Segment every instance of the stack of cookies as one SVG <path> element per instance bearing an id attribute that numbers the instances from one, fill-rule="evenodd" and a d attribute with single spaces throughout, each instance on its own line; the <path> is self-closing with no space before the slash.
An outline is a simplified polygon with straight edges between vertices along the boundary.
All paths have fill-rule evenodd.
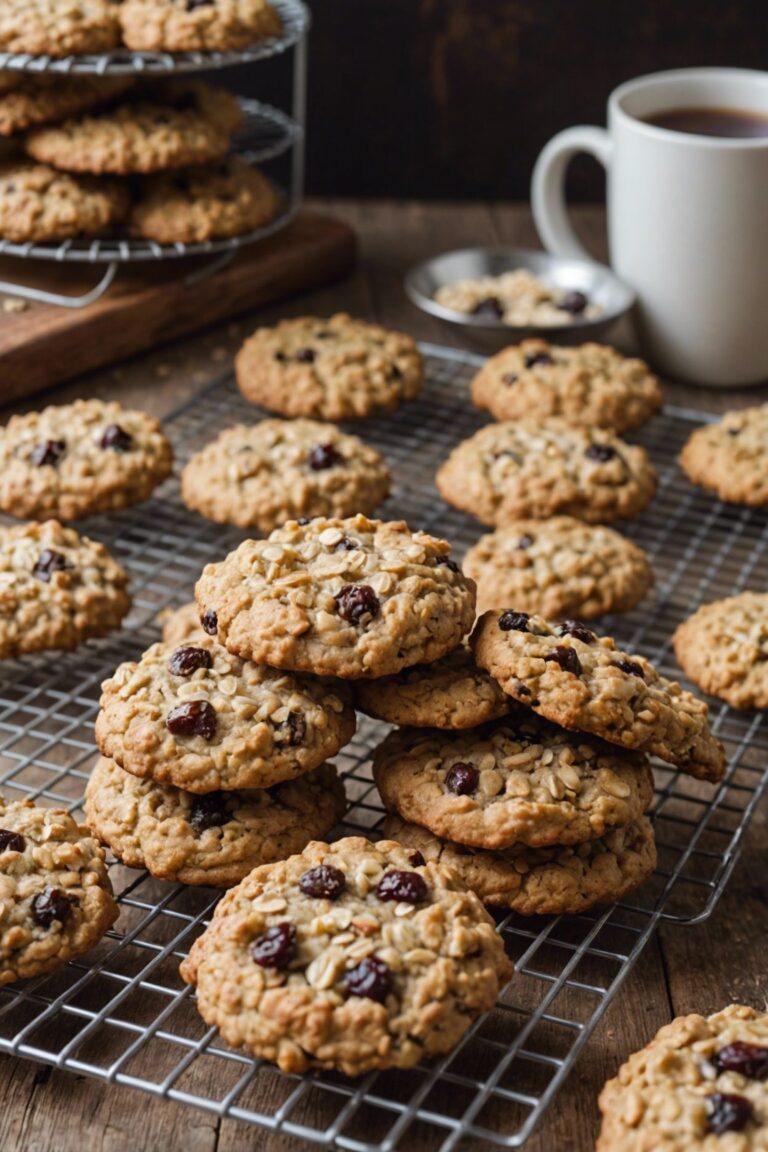
<path id="1" fill-rule="evenodd" d="M 201 81 L 134 81 L 125 77 L 62 76 L 3 73 L 0 91 L 0 133 L 17 140 L 27 157 L 6 161 L 0 169 L 0 235 L 14 242 L 53 242 L 80 236 L 96 236 L 116 228 L 161 244 L 194 243 L 246 233 L 265 224 L 280 212 L 280 199 L 270 182 L 257 170 L 229 152 L 231 137 L 243 123 L 239 103 L 231 93 Z"/>
<path id="2" fill-rule="evenodd" d="M 495 926 L 480 902 L 453 873 L 394 842 L 347 838 L 332 844 L 317 842 L 282 862 L 256 869 L 219 904 L 215 917 L 182 966 L 182 977 L 196 986 L 199 1012 L 231 1042 L 294 1073 L 321 1066 L 356 1076 L 372 1068 L 410 1067 L 424 1058 L 449 1051 L 479 1014 L 490 1009 L 511 968 Z M 250 661 L 268 677 L 327 677 L 375 687 L 383 678 L 417 664 L 430 666 L 457 649 L 474 620 L 474 588 L 451 558 L 448 544 L 398 522 L 372 521 L 361 515 L 345 519 L 316 518 L 308 522 L 289 521 L 265 540 L 248 540 L 221 563 L 207 566 L 195 590 L 202 621 L 232 661 Z"/>
<path id="3" fill-rule="evenodd" d="M 326 837 L 346 809 L 343 785 L 328 760 L 354 736 L 355 714 L 345 685 L 278 671 L 235 656 L 204 631 L 216 633 L 209 616 L 182 643 L 157 643 L 136 662 L 123 663 L 103 686 L 95 733 L 102 756 L 88 781 L 85 810 L 89 826 L 125 865 L 144 868 L 160 879 L 224 887 L 234 885 L 258 865 L 301 851 L 311 839 Z"/>
<path id="4" fill-rule="evenodd" d="M 644 658 L 623 652 L 576 620 L 553 626 L 540 617 L 510 610 L 486 613 L 475 627 L 468 650 L 420 674 L 416 670 L 388 680 L 374 695 L 366 684 L 358 693 L 358 705 L 371 714 L 404 726 L 389 734 L 374 755 L 374 776 L 389 814 L 384 833 L 419 851 L 424 858 L 449 864 L 486 903 L 512 909 L 524 915 L 572 913 L 625 896 L 654 870 L 656 857 L 652 826 L 645 815 L 654 794 L 648 755 L 656 755 L 698 778 L 716 782 L 724 772 L 724 751 L 708 728 L 706 705 L 661 676 Z"/>

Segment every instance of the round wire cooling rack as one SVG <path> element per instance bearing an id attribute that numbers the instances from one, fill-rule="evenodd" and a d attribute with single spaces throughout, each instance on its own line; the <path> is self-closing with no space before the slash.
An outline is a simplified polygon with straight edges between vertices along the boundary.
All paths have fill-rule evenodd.
<path id="1" fill-rule="evenodd" d="M 233 142 L 233 151 L 251 164 L 268 161 L 293 150 L 293 160 L 289 190 L 278 189 L 284 206 L 279 215 L 258 229 L 232 237 L 195 243 L 160 244 L 155 241 L 133 237 L 117 232 L 105 237 L 71 239 L 62 242 L 40 243 L 16 243 L 0 238 L 0 255 L 65 263 L 107 265 L 96 286 L 84 293 L 72 296 L 35 288 L 8 281 L 0 281 L 0 292 L 9 292 L 27 299 L 72 309 L 85 307 L 99 299 L 111 285 L 121 265 L 212 256 L 212 261 L 190 273 L 188 280 L 196 280 L 212 274 L 231 261 L 239 250 L 283 229 L 292 221 L 298 209 L 301 197 L 301 168 L 303 161 L 303 126 L 288 114 L 272 106 L 252 99 L 240 98 L 245 124 Z"/>
<path id="2" fill-rule="evenodd" d="M 299 0 L 271 0 L 272 5 L 280 15 L 282 23 L 282 35 L 257 42 L 243 50 L 226 52 L 136 52 L 125 49 L 118 49 L 108 53 L 93 55 L 78 55 L 59 59 L 45 55 L 34 55 L 0 52 L 0 68 L 37 73 L 42 72 L 107 75 L 122 74 L 136 75 L 207 71 L 256 62 L 284 52 L 304 39 L 310 25 L 310 14 L 304 3 Z"/>

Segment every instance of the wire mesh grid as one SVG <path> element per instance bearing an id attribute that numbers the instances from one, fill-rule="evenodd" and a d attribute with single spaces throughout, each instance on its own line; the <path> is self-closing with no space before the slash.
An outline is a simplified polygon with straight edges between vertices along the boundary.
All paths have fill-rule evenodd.
<path id="1" fill-rule="evenodd" d="M 226 1046 L 195 1012 L 193 995 L 178 977 L 178 964 L 210 916 L 216 893 L 163 883 L 115 864 L 111 873 L 122 911 L 116 926 L 92 952 L 51 975 L 0 990 L 0 1049 L 107 1081 L 126 1085 L 318 1144 L 363 1152 L 412 1148 L 449 1152 L 467 1138 L 489 1146 L 521 1147 L 537 1124 L 659 921 L 691 923 L 709 916 L 732 869 L 746 826 L 766 785 L 768 731 L 759 713 L 735 713 L 715 703 L 712 724 L 728 750 L 728 775 L 717 789 L 657 766 L 654 818 L 659 849 L 659 871 L 622 903 L 578 916 L 546 919 L 498 918 L 517 972 L 493 1011 L 477 1022 L 450 1056 L 407 1072 L 371 1074 L 355 1082 L 328 1073 L 293 1078 Z M 171 480 L 146 505 L 82 526 L 112 549 L 130 571 L 135 604 L 124 632 L 67 654 L 44 655 L 1 666 L 0 779 L 5 797 L 30 796 L 80 812 L 81 797 L 94 757 L 92 731 L 101 679 L 157 638 L 157 610 L 189 599 L 199 568 L 238 543 L 241 532 L 205 523 L 183 507 Z M 687 483 L 674 464 L 677 452 L 701 414 L 670 409 L 634 438 L 649 448 L 661 474 L 658 499 L 626 532 L 652 555 L 658 582 L 649 602 L 629 616 L 606 620 L 605 629 L 676 676 L 668 641 L 676 623 L 699 603 L 750 586 L 765 587 L 767 571 L 765 519 L 760 513 L 723 505 Z M 445 536 L 462 552 L 482 531 L 476 521 L 443 505 L 433 485 L 434 470 L 453 444 L 484 422 L 467 403 L 467 385 L 477 361 L 470 356 L 429 346 L 427 394 L 404 411 L 354 429 L 386 453 L 397 482 L 384 512 Z M 230 378 L 223 378 L 178 412 L 167 424 L 180 462 L 225 426 L 258 416 L 240 397 Z M 362 718 L 355 740 L 337 758 L 351 805 L 338 834 L 376 834 L 383 813 L 371 780 L 369 754 L 387 726 Z"/>
<path id="2" fill-rule="evenodd" d="M 284 209 L 267 224 L 250 232 L 227 238 L 195 243 L 164 244 L 119 233 L 105 237 L 74 239 L 53 243 L 13 242 L 0 238 L 0 255 L 56 261 L 62 263 L 126 263 L 185 258 L 234 252 L 287 226 L 297 210 L 302 190 L 293 184 L 288 192 L 281 192 Z M 293 118 L 278 108 L 252 99 L 240 98 L 244 121 L 242 129 L 233 141 L 233 152 L 252 164 L 263 163 L 276 158 L 303 142 L 303 129 Z"/>
<path id="3" fill-rule="evenodd" d="M 310 13 L 301 0 L 271 0 L 272 6 L 279 12 L 282 23 L 282 35 L 258 42 L 242 50 L 226 52 L 137 52 L 121 49 L 101 54 L 83 54 L 59 59 L 45 55 L 32 55 L 24 53 L 0 52 L 0 68 L 38 73 L 85 74 L 107 75 L 116 74 L 145 75 L 205 71 L 252 63 L 283 53 L 302 39 L 310 27 Z"/>

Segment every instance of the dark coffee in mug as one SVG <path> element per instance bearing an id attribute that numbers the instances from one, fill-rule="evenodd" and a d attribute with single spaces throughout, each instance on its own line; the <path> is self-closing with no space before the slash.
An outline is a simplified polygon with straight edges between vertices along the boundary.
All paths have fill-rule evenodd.
<path id="1" fill-rule="evenodd" d="M 667 110 L 645 118 L 645 123 L 658 127 L 683 133 L 730 138 L 753 138 L 768 137 L 768 114 L 746 109 L 726 107 L 689 107 Z"/>

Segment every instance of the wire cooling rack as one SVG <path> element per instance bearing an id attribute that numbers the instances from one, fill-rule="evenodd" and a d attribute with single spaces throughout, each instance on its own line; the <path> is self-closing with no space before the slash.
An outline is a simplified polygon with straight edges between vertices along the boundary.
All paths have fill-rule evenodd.
<path id="1" fill-rule="evenodd" d="M 620 904 L 575 917 L 527 920 L 511 914 L 498 920 L 517 972 L 493 1011 L 475 1024 L 452 1055 L 406 1072 L 371 1074 L 355 1082 L 330 1074 L 291 1077 L 226 1046 L 196 1013 L 192 991 L 178 977 L 178 964 L 210 916 L 217 894 L 156 881 L 145 874 L 113 865 L 112 876 L 121 907 L 121 919 L 93 951 L 49 976 L 0 990 L 0 1050 L 185 1103 L 324 1146 L 366 1152 L 412 1149 L 449 1152 L 465 1139 L 477 1146 L 521 1147 L 533 1131 L 660 920 L 689 925 L 710 915 L 732 869 L 745 829 L 766 784 L 767 727 L 759 713 L 735 713 L 713 701 L 712 722 L 728 751 L 729 773 L 717 789 L 658 766 L 655 815 L 660 867 L 653 878 Z M 69 654 L 54 653 L 0 665 L 0 786 L 8 799 L 30 796 L 81 813 L 80 801 L 94 756 L 92 734 L 100 683 L 121 660 L 134 658 L 157 637 L 157 610 L 188 600 L 202 564 L 224 554 L 242 538 L 238 531 L 206 523 L 182 507 L 172 479 L 146 505 L 84 524 L 84 531 L 106 543 L 130 571 L 135 604 L 125 631 Z M 676 623 L 703 601 L 767 583 L 768 539 L 764 514 L 719 503 L 687 482 L 675 465 L 675 455 L 702 414 L 669 408 L 635 438 L 649 448 L 661 475 L 659 495 L 649 510 L 625 530 L 652 555 L 658 583 L 648 603 L 631 615 L 606 621 L 605 629 L 676 676 L 669 640 Z M 468 404 L 467 385 L 478 359 L 428 346 L 426 396 L 399 413 L 354 428 L 387 454 L 397 482 L 383 513 L 444 535 L 462 551 L 481 533 L 481 525 L 441 503 L 433 484 L 433 473 L 452 445 L 484 422 Z M 180 462 L 226 425 L 259 417 L 239 396 L 230 378 L 222 378 L 174 415 L 168 425 Z M 362 717 L 356 739 L 338 756 L 351 807 L 337 834 L 377 834 L 382 812 L 370 775 L 369 753 L 387 727 Z"/>
<path id="2" fill-rule="evenodd" d="M 282 35 L 258 42 L 242 50 L 226 52 L 135 52 L 123 49 L 101 54 L 84 54 L 63 58 L 7 52 L 0 52 L 0 68 L 38 73 L 43 72 L 104 75 L 117 74 L 144 75 L 205 71 L 251 63 L 283 53 L 301 40 L 309 29 L 310 17 L 308 9 L 300 0 L 271 0 L 272 6 L 279 12 L 282 22 Z"/>
<path id="3" fill-rule="evenodd" d="M 287 226 L 295 214 L 301 197 L 301 186 L 294 181 L 287 193 L 283 193 L 285 209 L 267 224 L 251 232 L 227 238 L 196 243 L 178 243 L 162 245 L 154 241 L 131 237 L 118 231 L 107 237 L 73 239 L 53 243 L 13 242 L 0 238 L 0 255 L 39 259 L 63 263 L 72 262 L 96 264 L 125 263 L 185 258 L 233 252 Z M 244 123 L 233 144 L 233 152 L 252 164 L 261 163 L 274 159 L 303 143 L 303 129 L 293 118 L 277 108 L 252 99 L 240 98 Z"/>

